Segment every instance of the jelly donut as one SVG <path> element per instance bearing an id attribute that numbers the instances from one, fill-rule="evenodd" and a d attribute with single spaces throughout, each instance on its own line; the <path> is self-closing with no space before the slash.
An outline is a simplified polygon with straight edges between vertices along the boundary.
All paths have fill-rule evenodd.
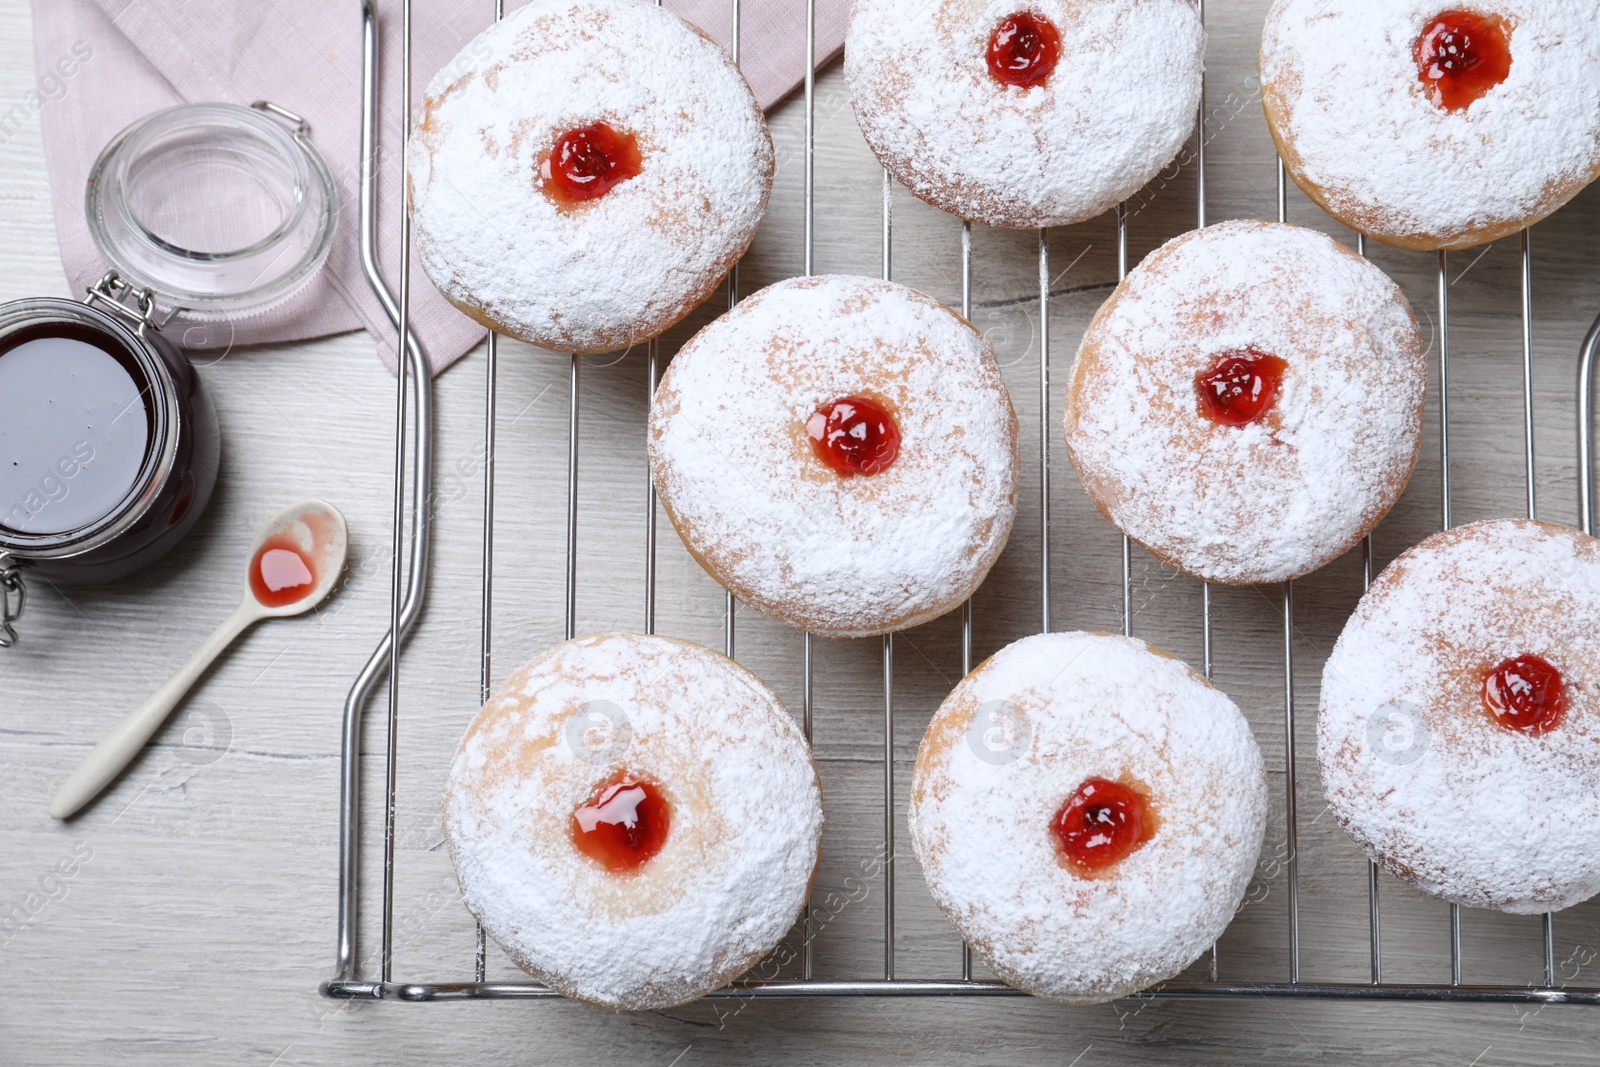
<path id="1" fill-rule="evenodd" d="M 1227 583 L 1271 582 L 1304 575 L 1338 557 L 1373 529 L 1401 494 L 1419 452 L 1426 373 L 1424 344 L 1407 301 L 1397 286 L 1371 263 L 1321 233 L 1280 224 L 1239 220 L 1192 232 L 1168 242 L 1134 269 L 1095 316 L 1082 342 L 1067 393 L 1065 431 L 1069 454 L 1086 491 L 1107 519 L 1166 563 L 1206 580 Z"/>
<path id="2" fill-rule="evenodd" d="M 696 335 L 677 355 L 659 385 L 648 426 L 648 448 L 657 493 L 688 549 L 709 573 L 745 603 L 794 626 L 825 636 L 866 636 L 911 627 L 950 611 L 974 592 L 1003 548 L 1015 518 L 1018 466 L 1016 417 L 988 341 L 962 318 L 929 297 L 893 282 L 839 275 L 791 279 L 759 291 Z"/>
<path id="3" fill-rule="evenodd" d="M 1204 31 L 1188 0 L 854 0 L 845 40 L 845 72 L 859 127 L 883 166 L 916 196 L 959 217 L 1004 227 L 1031 228 L 1075 223 L 1100 214 L 1137 191 L 1172 161 L 1194 129 L 1202 87 Z"/>
<path id="4" fill-rule="evenodd" d="M 1276 0 L 1267 17 L 1260 50 L 1262 98 L 1269 126 L 1288 171 L 1305 193 L 1343 223 L 1384 243 L 1421 250 L 1466 248 L 1513 233 L 1555 212 L 1600 173 L 1600 24 L 1592 0 L 1484 0 L 1460 6 L 1447 0 Z"/>
<path id="5" fill-rule="evenodd" d="M 728 658 L 694 644 L 654 636 L 596 634 L 557 644 L 512 675 L 471 724 L 451 765 L 444 803 L 444 829 L 465 902 L 490 936 L 526 971 L 568 997 L 606 1008 L 659 1009 L 692 1000 L 733 980 L 775 947 L 801 913 L 817 863 L 822 815 L 817 779 L 805 738 L 774 695 L 755 676 Z"/>
<path id="6" fill-rule="evenodd" d="M 421 266 L 449 301 L 489 328 L 561 351 L 596 352 L 623 348 L 661 334 L 702 301 L 748 246 L 766 207 L 774 165 L 773 149 L 761 111 L 741 73 L 722 49 L 684 21 L 647 0 L 533 0 L 475 38 L 431 82 L 410 148 L 408 194 Z"/>
<path id="7" fill-rule="evenodd" d="M 1552 911 L 1579 903 L 1600 891 L 1600 542 L 1568 528 L 1525 520 L 1497 520 L 1466 525 L 1437 535 L 1402 554 L 1373 583 L 1340 635 L 1323 673 L 1317 752 L 1324 793 L 1340 824 L 1369 856 L 1402 880 L 1458 904 L 1524 914 Z"/>
<path id="8" fill-rule="evenodd" d="M 1127 995 L 1177 974 L 1215 942 L 1239 907 L 1259 855 L 1269 806 L 1262 758 L 1245 718 L 1233 702 L 1183 663 L 1131 637 L 1053 632 L 1026 638 L 1002 649 L 965 678 L 938 709 L 920 746 L 908 809 L 911 839 L 934 899 L 977 953 L 1005 982 L 1036 995 L 1068 1002 L 1096 1002 Z"/>

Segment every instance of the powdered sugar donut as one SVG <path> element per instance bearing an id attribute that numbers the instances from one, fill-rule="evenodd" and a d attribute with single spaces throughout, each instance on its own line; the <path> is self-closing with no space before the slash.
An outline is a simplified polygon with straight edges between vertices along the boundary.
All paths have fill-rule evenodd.
<path id="1" fill-rule="evenodd" d="M 1134 269 L 1097 314 L 1083 339 L 1066 397 L 1066 445 L 1084 488 L 1107 519 L 1164 561 L 1200 578 L 1225 583 L 1269 582 L 1303 575 L 1335 559 L 1374 528 L 1405 488 L 1419 449 L 1426 378 L 1425 347 L 1406 299 L 1395 284 L 1361 256 L 1320 233 L 1285 225 L 1240 220 L 1192 232 L 1168 242 Z"/>
<path id="2" fill-rule="evenodd" d="M 661 334 L 703 300 L 746 248 L 765 210 L 774 166 L 772 144 L 752 92 L 726 52 L 685 22 L 646 0 L 533 0 L 475 38 L 430 83 L 409 156 L 409 196 L 421 265 L 454 305 L 486 326 L 546 347 L 583 353 L 619 349 Z"/>
<path id="3" fill-rule="evenodd" d="M 1261 848 L 1267 814 L 1267 789 L 1261 755 L 1244 717 L 1232 701 L 1184 664 L 1132 637 L 1052 632 L 1023 639 L 1001 650 L 961 681 L 935 714 L 919 750 L 908 811 L 911 839 L 934 899 L 976 951 L 1004 981 L 1037 995 L 1074 1003 L 1110 1000 L 1150 986 L 1181 971 L 1221 935 L 1242 900 Z"/>
<path id="4" fill-rule="evenodd" d="M 556 645 L 516 672 L 475 718 L 453 759 L 445 797 L 444 827 L 465 902 L 490 934 L 522 968 L 567 996 L 608 1008 L 657 1009 L 692 1000 L 736 978 L 776 946 L 800 914 L 817 863 L 822 817 L 817 781 L 807 743 L 776 697 L 751 673 L 719 654 L 686 642 L 651 636 L 599 633 Z"/>
<path id="5" fill-rule="evenodd" d="M 1286 166 L 1300 188 L 1340 221 L 1383 242 L 1413 249 L 1462 248 L 1498 239 L 1548 216 L 1600 174 L 1600 23 L 1591 0 L 1498 0 L 1461 9 L 1440 0 L 1276 0 L 1265 23 L 1260 58 L 1265 113 Z"/>
<path id="6" fill-rule="evenodd" d="M 659 386 L 647 433 L 653 476 L 661 501 L 693 556 L 743 602 L 798 627 L 827 636 L 865 636 L 914 626 L 951 610 L 974 592 L 1006 543 L 1015 515 L 1018 467 L 1016 419 L 990 345 L 971 325 L 936 301 L 898 284 L 847 275 L 790 279 L 758 292 L 699 333 L 676 356 Z"/>
<path id="7" fill-rule="evenodd" d="M 1202 85 L 1204 30 L 1186 0 L 855 0 L 845 38 L 845 70 L 858 123 L 868 143 L 890 173 L 920 198 L 957 216 L 998 226 L 1028 228 L 1074 223 L 1100 214 L 1137 191 L 1173 159 L 1194 129 Z"/>
<path id="8" fill-rule="evenodd" d="M 1455 903 L 1519 913 L 1545 912 L 1572 906 L 1600 892 L 1600 542 L 1565 527 L 1523 520 L 1498 520 L 1467 525 L 1436 535 L 1401 555 L 1372 585 L 1344 629 L 1325 667 L 1318 725 L 1318 754 L 1324 791 L 1336 817 L 1362 849 L 1397 877 Z"/>

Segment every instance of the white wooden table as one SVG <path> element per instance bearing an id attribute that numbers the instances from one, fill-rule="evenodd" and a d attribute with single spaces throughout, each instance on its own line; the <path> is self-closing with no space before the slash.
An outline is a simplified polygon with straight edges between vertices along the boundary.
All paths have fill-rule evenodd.
<path id="1" fill-rule="evenodd" d="M 1077 1009 L 1024 1000 L 825 1000 L 702 1003 L 663 1013 L 612 1015 L 565 1003 L 343 1005 L 317 996 L 334 950 L 340 708 L 348 685 L 387 623 L 393 386 L 365 334 L 233 353 L 202 370 L 226 429 L 225 477 L 194 536 L 144 576 L 102 589 L 34 589 L 20 645 L 0 660 L 0 1064 L 503 1063 L 1147 1063 L 1532 1064 L 1595 1061 L 1600 1015 L 1595 1009 L 1266 1001 L 1134 1001 Z M 471 977 L 472 929 L 440 843 L 438 796 L 449 753 L 477 706 L 483 383 L 482 350 L 436 382 L 437 550 L 426 615 L 402 662 L 395 977 L 445 980 Z M 254 527 L 284 502 L 311 493 L 337 502 L 350 519 L 354 555 L 344 589 L 315 617 L 258 628 L 211 673 L 141 761 L 83 817 L 63 826 L 44 814 L 49 796 L 96 738 L 174 666 L 237 600 L 245 551 Z M 567 360 L 508 343 L 501 366 L 495 678 L 563 635 Z M 1518 242 L 1452 258 L 1451 397 L 1456 522 L 1523 512 Z M 640 354 L 583 361 L 577 629 L 642 626 L 646 486 L 642 444 L 644 361 Z M 1303 976 L 1364 982 L 1368 965 L 1365 861 L 1324 814 L 1311 735 L 1321 661 L 1361 590 L 1356 553 L 1296 585 L 1295 689 L 1299 708 Z M 1080 333 L 1116 278 L 1110 217 L 1051 233 L 1052 625 L 1113 631 L 1121 626 L 1120 538 L 1087 504 L 1054 439 L 1061 390 Z M 1037 236 L 980 229 L 974 234 L 975 320 L 997 343 L 1024 427 L 1027 488 L 1012 545 L 975 601 L 977 656 L 1039 628 Z M 1535 371 L 1541 517 L 1572 523 L 1575 518 L 1575 352 L 1600 297 L 1600 190 L 1592 189 L 1536 233 Z M 882 710 L 879 642 L 818 642 L 816 741 L 830 820 L 818 892 L 839 891 L 881 840 Z M 1274 159 L 1253 91 L 1253 48 L 1266 0 L 1211 5 L 1209 218 L 1273 216 Z M 816 269 L 877 274 L 881 173 L 860 141 L 836 67 L 818 79 Z M 1277 589 L 1217 591 L 1216 681 L 1247 709 L 1266 753 L 1276 797 L 1283 785 L 1282 626 Z M 59 266 L 36 120 L 0 147 L 0 299 L 67 291 Z M 960 670 L 959 624 L 952 616 L 896 639 L 896 769 L 901 802 L 922 726 Z M 1286 979 L 1284 828 L 1277 816 L 1249 902 L 1221 945 L 1223 977 L 1255 981 Z M 782 163 L 770 214 L 743 271 L 745 292 L 800 270 L 802 105 L 791 100 L 770 116 Z M 1446 907 L 1383 879 L 1385 975 L 1399 981 L 1448 981 Z M 895 202 L 895 277 L 953 303 L 959 300 L 959 223 L 899 193 Z M 898 834 L 898 975 L 949 978 L 959 970 L 959 942 L 929 900 L 903 834 Z M 1200 588 L 1135 552 L 1136 632 L 1194 663 L 1200 658 Z M 722 597 L 661 521 L 658 629 L 721 647 Z M 1543 981 L 1537 919 L 1466 913 L 1466 979 L 1530 985 Z M 819 977 L 876 977 L 881 966 L 882 884 L 872 880 L 816 940 Z M 1375 538 L 1379 565 L 1439 525 L 1438 406 L 1431 399 L 1428 437 L 1414 483 Z M 1133 260 L 1194 223 L 1193 166 L 1142 194 L 1130 226 Z M 742 611 L 738 655 L 799 708 L 799 635 Z M 1557 916 L 1558 982 L 1600 985 L 1600 904 Z M 0 3 L 0 111 L 33 85 L 28 12 L 19 0 Z M 1402 282 L 1432 332 L 1433 258 L 1376 248 L 1375 259 Z M 363 971 L 374 973 L 376 852 L 367 849 Z M 1290 219 L 1350 237 L 1294 192 Z M 377 778 L 368 776 L 367 843 L 377 842 Z M 382 751 L 381 711 L 372 712 L 365 747 Z M 670 355 L 711 310 L 663 340 Z M 492 951 L 490 976 L 518 973 Z"/>

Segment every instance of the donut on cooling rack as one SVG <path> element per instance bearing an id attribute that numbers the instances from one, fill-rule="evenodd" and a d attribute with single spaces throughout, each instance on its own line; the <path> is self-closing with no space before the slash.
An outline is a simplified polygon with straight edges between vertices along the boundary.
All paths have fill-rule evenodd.
<path id="1" fill-rule="evenodd" d="M 1260 54 L 1263 100 L 1268 123 L 1288 171 L 1307 194 L 1340 221 L 1385 243 L 1421 250 L 1465 248 L 1513 233 L 1553 213 L 1600 173 L 1600 26 L 1592 0 L 1485 0 L 1461 6 L 1446 0 L 1276 0 L 1266 20 Z"/>
<path id="2" fill-rule="evenodd" d="M 533 0 L 475 38 L 430 83 L 409 156 L 409 196 L 420 259 L 431 280 L 454 305 L 486 326 L 542 346 L 581 353 L 619 349 L 660 335 L 702 301 L 749 245 L 767 204 L 774 163 L 772 145 L 760 110 L 743 76 L 723 50 L 684 21 L 645 0 Z"/>
<path id="3" fill-rule="evenodd" d="M 689 643 L 652 636 L 600 633 L 555 645 L 515 673 L 474 719 L 452 763 L 444 803 L 444 829 L 466 904 L 488 932 L 523 969 L 568 997 L 606 1008 L 659 1009 L 689 1001 L 730 982 L 776 946 L 801 912 L 817 862 L 822 818 L 817 779 L 803 735 L 776 698 L 754 675 L 720 654 Z"/>
<path id="4" fill-rule="evenodd" d="M 912 784 L 909 823 L 912 842 L 934 899 L 973 948 L 1004 981 L 1033 994 L 1067 1002 L 1109 1001 L 1173 976 L 1202 954 L 1224 930 L 1241 902 L 1260 851 L 1267 813 L 1267 789 L 1261 756 L 1244 716 L 1231 700 L 1182 663 L 1131 637 L 1052 632 L 1023 639 L 1001 650 L 960 682 L 936 713 L 920 747 Z"/>
<path id="5" fill-rule="evenodd" d="M 1337 558 L 1373 529 L 1400 495 L 1419 450 L 1426 376 L 1425 347 L 1408 303 L 1396 285 L 1361 256 L 1320 233 L 1279 224 L 1240 220 L 1192 232 L 1168 242 L 1135 268 L 1098 312 L 1084 337 L 1067 393 L 1065 431 L 1069 455 L 1091 500 L 1112 523 L 1168 564 L 1211 582 L 1238 583 L 1278 581 L 1303 575 Z"/>
<path id="6" fill-rule="evenodd" d="M 1020 0 L 1010 3 L 963 0 L 854 0 L 845 39 L 845 71 L 858 123 L 869 145 L 890 173 L 920 198 L 959 217 L 1004 227 L 1031 228 L 1075 223 L 1101 214 L 1142 187 L 1173 159 L 1194 129 L 1202 85 L 1204 32 L 1188 0 Z"/>
<path id="7" fill-rule="evenodd" d="M 1325 667 L 1318 725 L 1318 755 L 1324 792 L 1340 823 L 1364 851 L 1400 879 L 1458 904 L 1521 913 L 1548 912 L 1576 904 L 1600 892 L 1600 542 L 1564 527 L 1524 520 L 1497 520 L 1464 526 L 1434 536 L 1401 555 L 1372 585 L 1344 629 Z"/>
<path id="8" fill-rule="evenodd" d="M 907 628 L 946 613 L 974 593 L 1007 541 L 1015 517 L 1018 465 L 1016 418 L 988 341 L 968 323 L 939 303 L 902 285 L 852 275 L 789 279 L 758 292 L 697 334 L 677 355 L 659 385 L 649 423 L 648 446 L 656 489 L 674 525 L 694 557 L 741 601 L 794 626 L 825 636 L 866 636 Z"/>

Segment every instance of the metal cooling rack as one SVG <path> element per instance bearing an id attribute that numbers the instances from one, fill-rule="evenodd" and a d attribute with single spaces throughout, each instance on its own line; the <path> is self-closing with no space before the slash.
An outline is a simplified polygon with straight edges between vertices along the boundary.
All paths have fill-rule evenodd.
<path id="1" fill-rule="evenodd" d="M 410 329 L 410 217 L 404 218 L 398 300 L 378 273 L 374 212 L 376 187 L 377 27 L 373 0 L 363 5 L 364 63 L 360 220 L 363 270 L 401 336 L 395 415 L 395 492 L 390 626 L 350 690 L 344 709 L 342 739 L 338 937 L 334 976 L 320 986 L 324 996 L 342 999 L 425 1001 L 557 997 L 551 989 L 531 981 L 485 981 L 486 941 L 478 927 L 473 978 L 466 981 L 396 981 L 392 973 L 393 949 L 398 670 L 393 634 L 403 643 L 420 613 L 428 568 L 431 485 L 431 404 L 427 362 Z M 1192 999 L 1254 997 L 1600 1005 L 1600 988 L 1556 986 L 1553 917 L 1543 916 L 1543 985 L 1523 986 L 1467 984 L 1462 979 L 1460 908 L 1450 904 L 1450 984 L 1402 984 L 1384 981 L 1378 870 L 1369 862 L 1368 899 L 1371 977 L 1367 984 L 1301 982 L 1294 652 L 1294 584 L 1282 586 L 1287 925 L 1282 982 L 1220 981 L 1215 946 L 1209 956 L 1209 981 L 1169 981 L 1139 996 Z M 881 977 L 815 980 L 810 936 L 803 937 L 799 979 L 739 982 L 709 995 L 714 998 L 838 996 L 1023 996 L 1003 983 L 972 979 L 972 954 L 964 946 L 959 974 L 941 981 L 895 977 L 893 695 L 893 634 L 883 636 L 883 964 Z M 384 836 L 380 966 L 378 977 L 363 977 L 357 962 L 361 735 L 364 707 L 385 674 L 388 682 L 384 779 Z M 1040 581 L 1041 627 L 1051 629 L 1049 532 L 1050 436 L 1056 421 L 1049 417 L 1049 255 L 1044 230 L 1038 240 L 1040 335 L 1039 361 L 1041 534 Z M 480 695 L 487 702 L 490 690 L 498 337 L 490 332 L 487 349 Z M 566 637 L 575 636 L 580 361 L 574 354 L 570 368 L 565 596 Z M 1600 337 L 1598 318 L 1581 351 L 1578 392 L 1581 522 L 1586 533 L 1594 534 L 1592 387 Z M 1449 285 L 1446 253 L 1439 252 L 1437 271 L 1442 526 L 1451 526 L 1448 372 Z M 815 0 L 806 0 L 804 195 L 804 272 L 812 274 L 815 116 Z M 1536 516 L 1532 392 L 1532 276 L 1529 234 L 1521 235 L 1526 513 Z M 656 500 L 647 476 L 644 630 L 655 630 Z M 1204 91 L 1195 134 L 1198 226 L 1206 226 Z M 893 267 L 892 181 L 884 172 L 882 208 L 882 274 L 888 279 Z M 412 4 L 403 0 L 405 138 L 410 137 Z M 809 634 L 803 644 L 804 691 L 801 725 L 809 741 L 813 722 L 813 647 Z M 1123 537 L 1123 633 L 1133 634 L 1132 543 Z M 962 314 L 971 319 L 971 223 L 963 223 L 961 241 Z M 1213 676 L 1211 587 L 1203 588 L 1203 672 Z M 1128 273 L 1128 211 L 1116 211 L 1118 278 Z M 963 674 L 972 670 L 972 616 L 970 602 L 961 609 Z M 725 653 L 734 654 L 736 605 L 730 592 L 725 605 Z M 1280 159 L 1277 178 L 1277 219 L 1288 219 L 1288 181 Z M 647 345 L 648 388 L 653 398 L 659 371 L 659 342 Z M 731 0 L 733 59 L 739 59 L 740 0 Z M 728 276 L 728 306 L 740 299 L 737 265 Z M 1371 537 L 1363 543 L 1364 585 L 1372 581 Z M 494 0 L 494 18 L 503 16 L 503 0 Z"/>

